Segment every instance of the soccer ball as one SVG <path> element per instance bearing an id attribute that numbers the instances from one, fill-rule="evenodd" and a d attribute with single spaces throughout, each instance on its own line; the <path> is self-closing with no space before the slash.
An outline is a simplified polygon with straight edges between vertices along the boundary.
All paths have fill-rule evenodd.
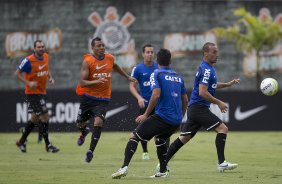
<path id="1" fill-rule="evenodd" d="M 265 78 L 261 83 L 260 88 L 263 94 L 268 96 L 272 96 L 276 94 L 278 91 L 278 84 L 276 80 L 272 78 Z"/>

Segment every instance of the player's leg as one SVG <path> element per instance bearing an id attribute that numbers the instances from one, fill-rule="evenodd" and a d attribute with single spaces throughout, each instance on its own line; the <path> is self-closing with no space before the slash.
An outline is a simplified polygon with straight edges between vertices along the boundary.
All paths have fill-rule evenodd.
<path id="1" fill-rule="evenodd" d="M 162 135 L 156 136 L 155 141 L 156 148 L 157 150 L 157 154 L 159 161 L 160 169 L 156 172 L 165 173 L 167 170 L 167 163 L 166 159 L 167 153 L 167 147 L 166 143 L 167 137 L 168 137 L 172 136 L 168 134 L 164 135 Z"/>
<path id="2" fill-rule="evenodd" d="M 194 137 L 201 127 L 201 126 L 197 121 L 197 113 L 202 110 L 200 110 L 192 105 L 192 106 L 188 108 L 187 115 L 188 118 L 186 123 L 182 123 L 181 126 L 180 135 L 170 146 L 167 153 L 167 162 L 171 161 L 170 160 L 181 147 L 185 144 L 190 141 L 190 139 Z"/>
<path id="3" fill-rule="evenodd" d="M 93 101 L 92 104 L 93 105 L 92 110 L 91 110 L 94 115 L 94 119 L 93 128 L 89 149 L 86 154 L 86 158 L 85 161 L 89 163 L 92 159 L 93 157 L 93 153 L 99 141 L 101 135 L 103 123 L 105 120 L 105 118 L 109 102 L 107 101 Z"/>
<path id="4" fill-rule="evenodd" d="M 215 138 L 215 143 L 217 151 L 218 159 L 218 163 L 217 167 L 219 172 L 223 172 L 225 170 L 230 170 L 236 168 L 238 164 L 233 164 L 225 162 L 225 157 L 224 153 L 227 135 L 228 129 L 221 119 L 219 118 L 208 109 L 207 107 L 202 109 L 202 112 L 200 116 L 200 122 L 202 126 L 206 128 L 206 130 L 215 130 L 217 133 L 216 140 Z"/>
<path id="5" fill-rule="evenodd" d="M 80 146 L 84 144 L 86 136 L 87 136 L 90 131 L 90 130 L 87 126 L 86 122 L 90 119 L 93 114 L 91 110 L 92 106 L 92 104 L 88 102 L 90 100 L 83 96 L 80 96 L 80 105 L 76 121 L 76 127 L 79 129 L 80 133 L 80 134 L 77 140 L 77 145 Z"/>
<path id="6" fill-rule="evenodd" d="M 135 153 L 139 143 L 140 139 L 132 133 L 131 132 L 130 137 L 125 148 L 124 155 L 124 160 L 123 164 L 118 170 L 118 171 L 112 174 L 112 178 L 115 179 L 120 179 L 122 177 L 126 176 L 128 172 L 128 166 L 134 154 Z"/>
<path id="7" fill-rule="evenodd" d="M 201 127 L 196 124 L 192 124 L 194 123 L 191 122 L 183 124 L 181 131 L 180 136 L 171 143 L 168 149 L 167 154 L 167 159 L 166 157 L 167 162 L 167 164 L 170 160 L 176 153 L 180 148 L 188 142 L 190 141 L 190 139 L 194 137 L 197 132 L 200 128 Z M 192 130 L 194 131 L 191 131 Z"/>
<path id="8" fill-rule="evenodd" d="M 146 141 L 142 141 L 141 139 L 140 143 L 141 142 L 142 149 L 143 151 L 142 156 L 142 160 L 149 160 L 148 144 L 148 142 Z M 146 109 L 146 107 L 144 108 L 140 108 L 139 114 L 141 115 L 145 113 Z M 153 111 L 152 113 L 149 115 L 152 115 Z"/>
<path id="9" fill-rule="evenodd" d="M 237 168 L 238 164 L 234 163 L 232 163 L 225 161 L 225 155 L 224 153 L 226 141 L 228 129 L 224 123 L 222 123 L 217 127 L 216 126 L 215 130 L 217 133 L 217 135 L 215 141 L 217 151 L 218 159 L 218 165 L 217 165 L 219 173 L 220 172 L 224 172 L 224 170 L 231 170 Z"/>
<path id="10" fill-rule="evenodd" d="M 25 131 L 23 132 L 21 137 L 16 143 L 16 144 L 18 147 L 22 152 L 26 152 L 26 142 L 27 138 L 32 131 L 35 125 L 35 121 L 36 123 L 39 119 L 38 117 L 35 113 L 31 113 L 31 119 L 29 120 L 28 121 L 25 127 Z"/>
<path id="11" fill-rule="evenodd" d="M 43 133 L 42 132 L 43 130 L 42 123 L 40 120 L 37 124 L 38 128 L 38 141 L 37 139 L 38 143 L 41 143 L 43 139 L 43 134 L 42 136 Z"/>
<path id="12" fill-rule="evenodd" d="M 55 153 L 59 151 L 59 148 L 56 147 L 50 143 L 49 136 L 49 115 L 47 111 L 46 113 L 45 113 L 40 116 L 42 129 L 42 136 L 44 140 L 45 144 L 45 148 L 47 152 Z"/>
<path id="13" fill-rule="evenodd" d="M 89 161 L 90 163 L 93 157 L 93 153 L 97 145 L 101 135 L 103 120 L 99 117 L 95 117 L 94 120 L 94 125 L 92 133 L 91 138 L 89 149 L 86 154 L 86 156 L 85 161 L 89 163 Z"/>
<path id="14" fill-rule="evenodd" d="M 148 146 L 148 142 L 144 141 L 140 141 L 142 146 L 143 151 L 142 156 L 142 160 L 149 160 L 150 159 L 147 147 Z"/>
<path id="15" fill-rule="evenodd" d="M 79 130 L 80 132 L 79 138 L 77 140 L 77 145 L 80 146 L 84 144 L 86 136 L 87 136 L 90 131 L 90 130 L 86 125 L 87 120 L 83 120 L 83 118 L 81 118 L 80 114 L 79 114 L 76 121 L 76 126 Z"/>
<path id="16" fill-rule="evenodd" d="M 227 135 L 228 129 L 225 124 L 221 123 L 220 125 L 215 128 L 215 130 L 217 133 L 215 141 L 216 148 L 217 150 L 218 160 L 218 164 L 220 164 L 224 162 L 225 161 L 225 157 L 224 152 L 225 146 Z"/>
<path id="17" fill-rule="evenodd" d="M 125 149 L 124 154 L 124 160 L 123 164 L 120 169 L 116 172 L 112 174 L 112 178 L 114 179 L 118 179 L 125 176 L 128 172 L 128 166 L 138 146 L 139 141 L 148 141 L 154 137 L 156 134 L 157 136 L 159 132 L 158 131 L 155 127 L 151 117 L 149 117 L 133 131 L 134 132 L 130 134 L 130 137 Z"/>
<path id="18" fill-rule="evenodd" d="M 39 117 L 40 119 L 41 125 L 39 125 L 41 129 L 42 133 L 42 136 L 44 140 L 45 144 L 45 148 L 47 152 L 50 152 L 55 153 L 59 151 L 59 149 L 51 144 L 49 140 L 49 115 L 46 103 L 46 95 L 39 95 L 37 96 L 38 100 L 36 106 L 36 113 Z"/>
<path id="19" fill-rule="evenodd" d="M 31 117 L 28 121 L 24 129 L 26 130 L 22 133 L 22 134 L 21 138 L 15 143 L 22 152 L 26 152 L 26 142 L 27 138 L 34 128 L 36 123 L 39 121 L 39 118 L 37 114 L 38 111 L 39 101 L 38 95 L 26 95 L 26 100 L 28 104 L 27 103 L 28 109 L 28 113 L 32 114 L 31 115 Z"/>

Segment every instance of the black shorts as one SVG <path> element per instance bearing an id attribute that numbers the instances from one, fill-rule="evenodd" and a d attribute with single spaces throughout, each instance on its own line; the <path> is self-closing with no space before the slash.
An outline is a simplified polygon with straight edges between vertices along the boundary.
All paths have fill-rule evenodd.
<path id="1" fill-rule="evenodd" d="M 133 134 L 141 140 L 145 141 L 149 141 L 151 139 L 155 136 L 156 136 L 156 138 L 166 139 L 168 138 L 178 129 L 179 125 L 173 125 L 168 123 L 164 121 L 157 115 L 153 115 L 149 117 L 142 123 L 133 131 Z"/>
<path id="2" fill-rule="evenodd" d="M 77 119 L 78 122 L 84 122 L 88 121 L 91 117 L 100 117 L 104 122 L 107 110 L 109 103 L 109 101 L 107 101 L 95 100 L 84 96 L 80 96 L 80 105 L 78 114 Z"/>
<path id="3" fill-rule="evenodd" d="M 36 94 L 26 94 L 26 98 L 28 106 L 28 113 L 34 113 L 39 116 L 40 115 L 47 113 L 48 111 L 46 104 L 46 99 L 47 99 L 46 95 Z"/>
<path id="4" fill-rule="evenodd" d="M 192 104 L 188 109 L 187 114 L 187 122 L 182 125 L 181 128 L 181 135 L 192 135 L 192 137 L 195 136 L 195 135 L 200 129 L 202 127 L 206 128 L 207 131 L 214 129 L 219 126 L 222 122 L 223 121 L 216 116 L 216 115 L 211 112 L 207 106 L 200 105 L 196 104 Z"/>

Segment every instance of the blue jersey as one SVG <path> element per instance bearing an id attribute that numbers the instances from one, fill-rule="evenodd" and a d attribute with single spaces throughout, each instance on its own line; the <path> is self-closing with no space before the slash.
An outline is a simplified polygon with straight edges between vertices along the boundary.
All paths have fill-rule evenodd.
<path id="1" fill-rule="evenodd" d="M 151 89 L 160 88 L 161 92 L 160 96 L 157 103 L 155 107 L 155 114 L 156 114 L 161 117 L 164 121 L 170 124 L 177 125 L 181 124 L 183 116 L 182 111 L 182 98 L 181 96 L 187 93 L 184 83 L 184 81 L 176 72 L 169 68 L 160 68 L 162 69 L 158 69 L 153 73 L 152 73 L 150 82 L 151 84 Z"/>
<path id="2" fill-rule="evenodd" d="M 154 71 L 154 70 L 158 68 L 158 64 L 154 62 L 151 67 L 144 64 L 144 62 L 143 62 L 137 65 L 132 69 L 131 76 L 133 77 L 137 80 L 139 84 L 140 94 L 147 102 L 145 102 L 145 106 L 148 106 L 148 103 L 150 99 L 151 95 L 150 80 L 150 76 Z"/>
<path id="3" fill-rule="evenodd" d="M 215 94 L 215 90 L 217 86 L 217 77 L 216 72 L 213 66 L 212 66 L 205 61 L 202 61 L 202 62 L 199 67 L 197 73 L 195 77 L 194 85 L 190 98 L 188 105 L 189 106 L 193 104 L 199 104 L 210 107 L 210 102 L 209 102 L 201 97 L 199 95 L 199 84 L 202 84 L 207 86 L 208 87 L 208 91 L 213 97 Z"/>

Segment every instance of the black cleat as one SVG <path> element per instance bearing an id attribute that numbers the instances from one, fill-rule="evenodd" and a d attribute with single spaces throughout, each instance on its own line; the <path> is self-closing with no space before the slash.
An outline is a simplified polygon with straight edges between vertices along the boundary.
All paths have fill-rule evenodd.
<path id="1" fill-rule="evenodd" d="M 51 144 L 47 145 L 49 146 L 46 145 L 46 151 L 49 152 L 53 153 L 57 153 L 60 149 L 59 149 Z"/>

